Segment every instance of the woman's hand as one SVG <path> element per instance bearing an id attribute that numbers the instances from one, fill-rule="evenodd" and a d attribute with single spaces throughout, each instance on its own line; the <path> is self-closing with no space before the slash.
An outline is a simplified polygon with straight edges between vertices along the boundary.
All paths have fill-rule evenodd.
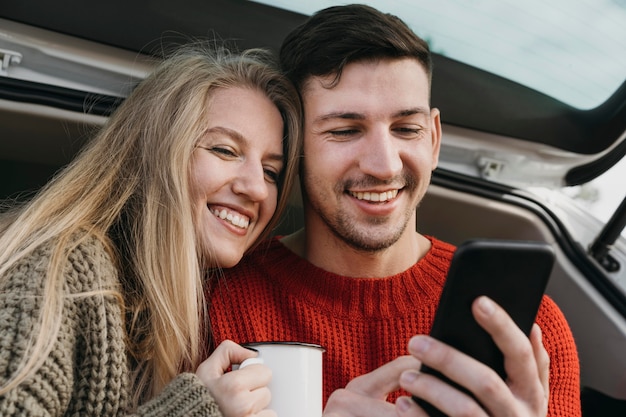
<path id="1" fill-rule="evenodd" d="M 495 343 L 503 353 L 507 380 L 502 380 L 497 373 L 487 366 L 449 346 L 427 336 L 415 336 L 409 343 L 409 352 L 424 363 L 437 370 L 473 393 L 480 403 L 471 397 L 431 375 L 412 370 L 404 372 L 400 379 L 400 384 L 403 389 L 431 403 L 449 416 L 458 415 L 484 417 L 488 416 L 527 417 L 545 417 L 548 409 L 549 385 L 549 357 L 541 341 L 541 331 L 535 323 L 528 339 L 503 309 L 486 297 L 479 297 L 472 305 L 473 314 L 477 321 L 492 337 Z M 402 397 L 397 400 L 396 405 L 399 417 L 410 416 L 421 417 L 426 415 L 416 403 L 407 397 Z"/>
<path id="2" fill-rule="evenodd" d="M 226 417 L 276 417 L 276 413 L 271 410 L 265 410 L 270 401 L 271 395 L 267 386 L 271 378 L 271 371 L 267 366 L 260 364 L 254 364 L 232 372 L 226 372 L 232 364 L 238 364 L 249 358 L 256 357 L 256 353 L 229 340 L 226 340 L 220 344 L 212 354 L 198 367 L 196 374 L 206 385 L 218 404 L 222 413 Z"/>

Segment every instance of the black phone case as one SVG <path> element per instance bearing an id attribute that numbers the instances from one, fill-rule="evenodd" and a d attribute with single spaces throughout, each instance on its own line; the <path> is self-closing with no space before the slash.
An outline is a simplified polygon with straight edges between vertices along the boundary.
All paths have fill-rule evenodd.
<path id="1" fill-rule="evenodd" d="M 506 378 L 502 354 L 493 341 L 489 334 L 478 325 L 471 312 L 471 305 L 478 296 L 487 295 L 507 311 L 510 316 L 525 334 L 529 335 L 542 299 L 554 262 L 554 252 L 551 246 L 545 242 L 500 240 L 473 240 L 464 243 L 458 247 L 453 257 L 432 327 L 430 335 L 450 345 L 492 367 L 502 378 Z M 415 401 L 433 417 L 446 416 L 437 409 L 420 398 L 413 397 Z M 470 395 L 471 393 L 435 370 L 423 365 L 420 371 L 435 375 Z"/>

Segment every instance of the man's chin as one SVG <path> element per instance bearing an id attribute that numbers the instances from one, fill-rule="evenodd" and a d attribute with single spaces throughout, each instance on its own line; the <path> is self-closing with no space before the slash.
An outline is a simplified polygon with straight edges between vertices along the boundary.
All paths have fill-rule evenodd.
<path id="1" fill-rule="evenodd" d="M 355 250 L 362 252 L 373 253 L 384 251 L 393 245 L 399 240 L 401 233 L 391 234 L 386 229 L 385 233 L 378 233 L 374 232 L 364 233 L 344 233 L 339 235 L 342 240 L 349 246 Z"/>

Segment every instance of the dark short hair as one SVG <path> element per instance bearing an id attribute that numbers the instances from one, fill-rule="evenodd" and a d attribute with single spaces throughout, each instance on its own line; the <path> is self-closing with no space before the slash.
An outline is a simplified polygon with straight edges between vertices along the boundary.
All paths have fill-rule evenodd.
<path id="1" fill-rule="evenodd" d="M 304 84 L 310 76 L 323 76 L 332 74 L 336 75 L 335 84 L 339 81 L 343 69 L 347 64 L 359 61 L 389 58 L 414 58 L 424 67 L 430 83 L 432 71 L 432 60 L 428 44 L 414 33 L 401 19 L 394 15 L 385 13 L 366 5 L 353 4 L 344 6 L 334 6 L 318 11 L 287 35 L 280 49 L 279 55 L 281 68 L 301 92 Z"/>

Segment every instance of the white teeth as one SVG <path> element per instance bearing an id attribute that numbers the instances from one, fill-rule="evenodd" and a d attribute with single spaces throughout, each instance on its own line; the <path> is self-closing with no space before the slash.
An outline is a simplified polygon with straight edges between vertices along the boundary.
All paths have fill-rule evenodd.
<path id="1" fill-rule="evenodd" d="M 245 216 L 230 212 L 225 209 L 220 210 L 216 209 L 211 209 L 211 211 L 215 216 L 227 221 L 236 226 L 243 229 L 247 229 L 249 225 L 249 219 Z"/>
<path id="2" fill-rule="evenodd" d="M 350 195 L 360 200 L 363 200 L 377 202 L 384 202 L 392 199 L 396 197 L 398 193 L 397 189 L 393 190 L 379 193 L 367 192 L 350 192 Z"/>

